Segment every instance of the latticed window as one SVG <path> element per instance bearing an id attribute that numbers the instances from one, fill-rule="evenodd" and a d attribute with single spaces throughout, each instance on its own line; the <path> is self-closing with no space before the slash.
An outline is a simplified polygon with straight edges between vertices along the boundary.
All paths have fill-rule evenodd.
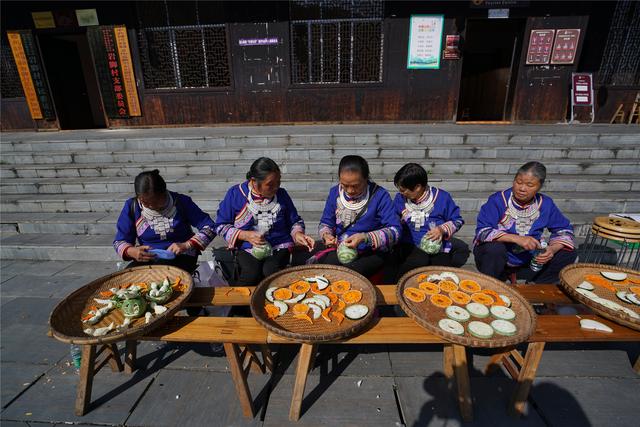
<path id="1" fill-rule="evenodd" d="M 24 95 L 20 79 L 10 47 L 7 40 L 4 36 L 2 39 L 1 56 L 0 64 L 1 62 L 0 95 L 3 98 L 12 98 L 23 97 Z"/>
<path id="2" fill-rule="evenodd" d="M 179 12 L 167 2 L 154 2 L 153 10 L 148 9 L 151 4 L 143 2 L 144 12 L 139 11 L 140 27 L 138 35 L 145 87 L 151 89 L 204 88 L 231 87 L 231 79 L 226 29 L 225 24 L 199 24 L 198 2 L 184 2 L 180 17 L 169 16 L 171 12 L 175 15 Z M 170 25 L 172 22 L 194 21 L 197 25 Z M 164 21 L 167 25 L 157 25 Z M 156 24 L 151 27 L 144 24 Z M 187 16 L 190 12 L 194 16 Z"/>
<path id="3" fill-rule="evenodd" d="M 290 1 L 291 31 L 291 68 L 292 84 L 348 84 L 381 83 L 383 76 L 384 31 L 383 20 L 383 1 L 310 0 Z"/>
<path id="4" fill-rule="evenodd" d="M 635 1 L 625 0 L 617 3 L 611 23 L 606 45 L 598 75 L 598 83 L 602 85 L 623 86 L 640 85 L 640 4 Z"/>

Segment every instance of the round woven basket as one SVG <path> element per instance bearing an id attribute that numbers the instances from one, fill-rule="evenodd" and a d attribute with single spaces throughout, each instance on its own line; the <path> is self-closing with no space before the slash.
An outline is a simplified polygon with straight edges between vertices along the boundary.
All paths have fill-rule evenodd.
<path id="1" fill-rule="evenodd" d="M 252 295 L 250 307 L 252 314 L 256 320 L 268 330 L 278 335 L 297 341 L 310 343 L 344 339 L 355 334 L 364 328 L 373 318 L 377 300 L 376 289 L 365 277 L 347 268 L 339 266 L 319 264 L 314 265 L 293 267 L 278 272 L 264 279 L 258 286 Z M 345 280 L 351 283 L 351 289 L 362 291 L 362 299 L 357 303 L 368 306 L 369 310 L 366 316 L 357 320 L 344 319 L 340 325 L 335 319 L 329 322 L 320 317 L 311 324 L 304 320 L 294 318 L 291 309 L 285 314 L 274 319 L 269 319 L 264 309 L 266 302 L 265 291 L 271 287 L 285 287 L 305 277 L 313 277 L 321 274 L 332 283 L 338 280 Z M 307 296 L 312 296 L 311 290 Z"/>
<path id="2" fill-rule="evenodd" d="M 176 267 L 168 266 L 140 266 L 114 273 L 97 279 L 70 294 L 57 305 L 52 312 L 49 319 L 49 324 L 53 337 L 63 342 L 83 345 L 88 344 L 104 344 L 128 339 L 145 333 L 159 326 L 175 313 L 189 297 L 193 288 L 193 282 L 191 276 L 185 271 Z M 116 326 L 122 324 L 125 318 L 120 309 L 115 308 L 94 325 L 84 324 L 81 319 L 95 303 L 94 298 L 104 298 L 99 296 L 99 292 L 130 283 L 151 282 L 161 282 L 167 277 L 173 282 L 177 276 L 181 278 L 181 283 L 187 285 L 187 289 L 183 292 L 175 290 L 170 300 L 163 305 L 169 310 L 159 315 L 153 315 L 150 322 L 146 325 L 144 316 L 136 319 L 132 319 L 129 327 L 119 332 L 115 329 L 106 335 L 99 337 L 89 336 L 82 331 L 89 327 L 96 328 L 108 326 L 112 321 Z"/>
<path id="3" fill-rule="evenodd" d="M 448 341 L 470 347 L 495 348 L 510 346 L 518 344 L 527 340 L 535 330 L 536 324 L 536 314 L 528 301 L 515 290 L 498 280 L 483 274 L 455 268 L 439 266 L 431 266 L 411 270 L 400 279 L 396 290 L 399 303 L 408 316 L 431 333 L 440 336 Z M 464 335 L 456 335 L 443 330 L 437 325 L 440 320 L 447 317 L 445 309 L 434 305 L 429 300 L 429 295 L 424 302 L 417 303 L 408 299 L 403 295 L 406 287 L 418 287 L 418 277 L 422 275 L 439 274 L 446 271 L 455 273 L 460 280 L 470 279 L 475 281 L 484 289 L 489 289 L 506 296 L 511 300 L 511 308 L 516 314 L 516 318 L 511 322 L 516 325 L 517 334 L 513 336 L 502 336 L 495 333 L 492 338 L 484 339 L 478 338 L 470 334 L 466 325 L 470 321 L 480 321 L 488 324 L 495 319 L 492 315 L 483 319 L 472 317 L 468 322 L 464 322 L 465 330 Z M 446 291 L 441 293 L 447 295 Z"/>
<path id="4" fill-rule="evenodd" d="M 595 302 L 576 291 L 578 285 L 585 281 L 585 275 L 597 275 L 605 279 L 600 273 L 603 271 L 623 272 L 636 280 L 640 280 L 640 271 L 609 265 L 582 263 L 577 263 L 565 267 L 560 273 L 560 277 L 561 285 L 571 298 L 585 305 L 598 314 L 617 323 L 631 328 L 636 330 L 640 330 L 640 319 L 635 319 L 623 312 L 613 310 Z M 632 310 L 640 315 L 640 306 L 623 302 L 610 290 L 594 284 L 596 288 L 592 291 L 600 297 L 613 301 L 623 306 Z M 640 286 L 640 284 L 636 284 L 620 285 L 613 281 L 609 280 L 619 292 L 626 290 L 631 286 Z"/>

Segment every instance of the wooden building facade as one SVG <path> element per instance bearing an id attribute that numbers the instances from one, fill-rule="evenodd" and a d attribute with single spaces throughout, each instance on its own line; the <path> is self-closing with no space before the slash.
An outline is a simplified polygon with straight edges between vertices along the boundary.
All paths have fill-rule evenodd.
<path id="1" fill-rule="evenodd" d="M 417 122 L 426 123 L 475 121 L 505 123 L 558 123 L 568 121 L 572 72 L 592 73 L 595 92 L 595 122 L 608 122 L 621 103 L 628 109 L 640 89 L 640 2 L 627 0 L 596 2 L 493 0 L 453 1 L 295 0 L 255 2 L 230 1 L 52 2 L 2 2 L 2 80 L 0 100 L 2 130 L 249 124 L 348 122 Z M 409 44 L 419 45 L 411 26 L 417 30 L 436 31 L 429 41 L 441 43 L 434 63 L 409 67 Z"/>

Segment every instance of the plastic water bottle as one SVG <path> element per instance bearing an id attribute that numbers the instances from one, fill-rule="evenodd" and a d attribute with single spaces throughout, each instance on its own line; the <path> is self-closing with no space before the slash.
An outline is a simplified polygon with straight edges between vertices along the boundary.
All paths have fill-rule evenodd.
<path id="1" fill-rule="evenodd" d="M 539 272 L 542 268 L 544 264 L 539 263 L 536 261 L 536 257 L 540 254 L 546 251 L 548 245 L 546 241 L 545 240 L 541 240 L 540 244 L 541 248 L 535 251 L 534 252 L 533 257 L 531 260 L 530 265 L 530 269 L 534 272 Z"/>
<path id="2" fill-rule="evenodd" d="M 82 354 L 80 346 L 76 344 L 71 344 L 70 347 L 70 356 L 74 367 L 76 371 L 76 373 L 79 373 L 81 365 L 81 360 Z"/>

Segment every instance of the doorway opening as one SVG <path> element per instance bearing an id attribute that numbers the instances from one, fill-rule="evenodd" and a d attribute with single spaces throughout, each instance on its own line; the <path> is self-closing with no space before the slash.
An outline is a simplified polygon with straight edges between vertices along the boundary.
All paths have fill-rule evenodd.
<path id="1" fill-rule="evenodd" d="M 467 20 L 463 53 L 462 75 L 458 105 L 457 120 L 461 122 L 477 121 L 509 122 L 511 118 L 513 96 L 521 51 L 525 20 L 484 20 Z"/>
<path id="2" fill-rule="evenodd" d="M 107 124 L 90 48 L 85 34 L 39 34 L 40 47 L 59 122 L 61 129 L 81 129 L 104 128 Z"/>

